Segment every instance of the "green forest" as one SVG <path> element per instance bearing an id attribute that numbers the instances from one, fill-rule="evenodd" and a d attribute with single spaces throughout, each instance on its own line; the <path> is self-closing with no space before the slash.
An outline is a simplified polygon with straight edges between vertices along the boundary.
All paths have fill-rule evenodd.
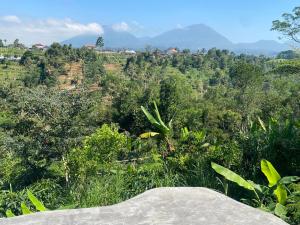
<path id="1" fill-rule="evenodd" d="M 10 50 L 21 55 L 21 60 L 17 62 L 4 59 L 0 61 L 0 217 L 26 214 L 30 211 L 42 211 L 33 203 L 37 201 L 49 210 L 102 206 L 119 203 L 152 188 L 163 187 L 207 187 L 221 192 L 237 200 L 277 215 L 289 223 L 295 225 L 300 224 L 300 185 L 298 177 L 300 173 L 300 56 L 296 49 L 281 53 L 273 57 L 236 54 L 227 50 L 211 49 L 194 52 L 184 49 L 175 54 L 166 54 L 157 49 L 148 49 L 133 55 L 122 53 L 105 53 L 84 47 L 80 48 L 54 43 L 45 51 L 37 49 L 25 50 L 11 45 Z M 297 42 L 296 33 L 287 32 L 290 27 L 283 26 L 288 21 L 277 21 L 273 22 L 273 28 Z M 300 18 L 300 8 L 296 8 L 295 12 Z"/>

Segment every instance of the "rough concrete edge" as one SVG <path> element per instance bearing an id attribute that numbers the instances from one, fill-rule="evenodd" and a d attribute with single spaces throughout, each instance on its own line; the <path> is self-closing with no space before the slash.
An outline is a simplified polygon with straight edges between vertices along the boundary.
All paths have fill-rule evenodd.
<path id="1" fill-rule="evenodd" d="M 284 221 L 272 214 L 252 207 L 227 196 L 220 192 L 216 190 L 208 189 L 210 188 L 198 187 L 160 187 L 158 188 L 150 189 L 132 198 L 122 202 L 116 204 L 105 206 L 94 207 L 90 208 L 68 209 L 47 211 L 41 212 L 37 212 L 32 214 L 26 215 L 21 215 L 16 217 L 10 218 L 0 218 L 0 224 L 5 221 L 9 222 L 16 219 L 20 219 L 28 217 L 32 217 L 38 215 L 56 214 L 57 212 L 71 214 L 75 212 L 80 213 L 78 212 L 83 212 L 87 211 L 91 209 L 106 209 L 123 206 L 121 205 L 126 204 L 127 204 L 135 201 L 144 197 L 151 195 L 151 193 L 156 192 L 160 192 L 170 190 L 178 191 L 181 189 L 189 190 L 188 189 L 199 191 L 201 190 L 213 194 L 219 194 L 216 196 L 220 199 L 224 199 L 228 198 L 236 204 L 240 205 L 244 207 L 247 207 L 248 209 L 253 211 L 258 210 L 263 214 L 270 216 L 270 215 L 274 217 L 274 220 L 282 221 L 284 223 L 288 224 Z"/>

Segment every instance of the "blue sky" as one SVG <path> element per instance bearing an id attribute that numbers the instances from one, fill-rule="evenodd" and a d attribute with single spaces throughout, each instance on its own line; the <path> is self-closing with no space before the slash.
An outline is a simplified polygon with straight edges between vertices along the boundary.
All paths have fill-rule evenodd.
<path id="1" fill-rule="evenodd" d="M 139 36 L 152 36 L 173 28 L 202 23 L 210 26 L 234 42 L 251 42 L 263 39 L 270 39 L 277 40 L 278 33 L 269 31 L 273 20 L 280 18 L 281 14 L 285 12 L 291 12 L 295 6 L 300 5 L 299 0 L 193 0 L 75 0 L 28 0 L 24 1 L 16 0 L 0 0 L 1 5 L 0 20 L 0 38 L 5 38 L 11 40 L 15 38 L 19 38 L 27 43 L 40 41 L 45 42 L 60 41 L 75 35 L 89 32 L 102 33 L 102 25 L 108 25 L 118 30 L 128 31 Z"/>

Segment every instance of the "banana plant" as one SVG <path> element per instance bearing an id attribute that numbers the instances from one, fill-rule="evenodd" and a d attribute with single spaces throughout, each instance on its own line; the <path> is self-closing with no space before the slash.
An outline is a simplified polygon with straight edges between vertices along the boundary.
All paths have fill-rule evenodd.
<path id="1" fill-rule="evenodd" d="M 270 162 L 266 160 L 262 160 L 261 163 L 261 170 L 267 178 L 269 183 L 268 185 L 271 189 L 272 188 L 275 186 L 276 186 L 276 188 L 273 192 L 277 199 L 278 203 L 282 204 L 283 205 L 285 204 L 287 197 L 287 191 L 283 185 L 280 181 L 281 180 L 281 176 L 279 174 Z"/>
<path id="2" fill-rule="evenodd" d="M 287 201 L 288 195 L 288 188 L 285 186 L 297 181 L 300 180 L 300 177 L 294 176 L 287 176 L 282 178 L 270 162 L 266 160 L 262 160 L 261 163 L 261 170 L 264 174 L 269 182 L 268 186 L 273 189 L 273 194 L 276 196 L 277 202 L 275 209 L 275 214 L 283 218 L 284 218 L 286 214 L 286 210 L 285 206 Z"/>
<path id="3" fill-rule="evenodd" d="M 43 203 L 36 198 L 34 194 L 32 194 L 28 189 L 27 191 L 27 195 L 30 201 L 33 205 L 35 207 L 36 211 L 42 212 L 47 210 L 47 209 L 43 204 Z M 21 209 L 22 215 L 26 215 L 31 214 L 33 213 L 27 205 L 23 202 L 21 202 Z M 9 218 L 11 217 L 15 217 L 15 214 L 11 211 L 13 210 L 8 209 L 6 212 L 6 216 Z"/>
<path id="4" fill-rule="evenodd" d="M 274 213 L 281 218 L 285 218 L 287 213 L 285 205 L 287 200 L 288 194 L 286 185 L 296 182 L 300 179 L 300 177 L 294 176 L 281 177 L 274 167 L 270 162 L 266 160 L 261 160 L 261 171 L 266 177 L 269 183 L 268 185 L 273 191 L 273 193 L 277 200 L 276 205 L 274 209 Z M 254 192 L 261 206 L 263 209 L 263 205 L 258 194 L 259 193 L 263 194 L 264 193 L 263 189 L 265 189 L 263 185 L 256 184 L 252 181 L 246 180 L 237 174 L 230 170 L 217 164 L 212 162 L 211 165 L 216 172 L 224 177 L 228 180 L 233 182 L 242 187 L 246 189 Z"/>
<path id="5" fill-rule="evenodd" d="M 141 107 L 142 110 L 145 115 L 150 123 L 158 130 L 147 132 L 146 132 L 140 135 L 140 138 L 145 139 L 158 136 L 159 137 L 165 141 L 167 144 L 169 153 L 170 152 L 175 151 L 174 145 L 173 145 L 171 141 L 172 121 L 173 120 L 169 121 L 168 125 L 162 120 L 157 106 L 156 102 L 153 102 L 154 106 L 154 111 L 155 115 L 152 115 L 147 109 L 142 106 Z"/>
<path id="6" fill-rule="evenodd" d="M 261 202 L 261 201 L 258 194 L 257 193 L 257 189 L 260 189 L 257 187 L 251 182 L 247 181 L 239 175 L 229 169 L 226 168 L 222 166 L 212 162 L 211 165 L 214 170 L 219 174 L 226 178 L 227 180 L 231 181 L 244 188 L 248 190 L 253 191 L 259 202 Z"/>

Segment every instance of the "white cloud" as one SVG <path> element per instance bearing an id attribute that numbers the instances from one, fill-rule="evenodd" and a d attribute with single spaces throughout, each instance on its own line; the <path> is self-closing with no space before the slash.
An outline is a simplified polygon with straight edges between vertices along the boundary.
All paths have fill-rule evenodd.
<path id="1" fill-rule="evenodd" d="M 130 26 L 125 22 L 120 22 L 122 23 L 117 23 L 112 25 L 112 29 L 119 32 L 125 31 L 129 31 L 130 30 Z"/>
<path id="2" fill-rule="evenodd" d="M 96 34 L 100 35 L 104 33 L 103 28 L 99 23 L 94 22 L 85 24 L 74 21 L 70 18 L 62 19 L 41 19 L 37 20 L 29 19 L 21 21 L 17 16 L 14 20 L 12 16 L 5 16 L 0 19 L 0 29 L 1 39 L 5 38 L 11 41 L 18 38 L 26 44 L 32 44 L 37 42 L 41 42 L 47 44 L 54 42 L 59 42 L 77 35 L 86 34 Z"/>
<path id="3" fill-rule="evenodd" d="M 89 33 L 102 34 L 103 32 L 103 30 L 102 26 L 97 23 L 90 23 L 85 25 L 85 24 L 76 23 L 72 22 L 66 22 L 68 23 L 64 23 L 62 29 L 66 31 L 80 33 Z"/>
<path id="4" fill-rule="evenodd" d="M 181 24 L 177 24 L 176 27 L 178 29 L 183 29 L 185 27 Z"/>
<path id="5" fill-rule="evenodd" d="M 111 27 L 114 31 L 121 32 L 129 32 L 136 35 L 143 34 L 145 30 L 145 27 L 138 22 L 134 20 L 127 22 L 121 21 L 123 22 L 113 24 Z"/>
<path id="6" fill-rule="evenodd" d="M 20 18 L 14 15 L 9 15 L 1 17 L 1 20 L 5 22 L 12 23 L 21 23 L 21 22 Z"/>
<path id="7" fill-rule="evenodd" d="M 145 27 L 138 22 L 137 21 L 133 21 L 131 22 L 133 26 L 136 30 L 141 30 L 145 28 Z"/>

